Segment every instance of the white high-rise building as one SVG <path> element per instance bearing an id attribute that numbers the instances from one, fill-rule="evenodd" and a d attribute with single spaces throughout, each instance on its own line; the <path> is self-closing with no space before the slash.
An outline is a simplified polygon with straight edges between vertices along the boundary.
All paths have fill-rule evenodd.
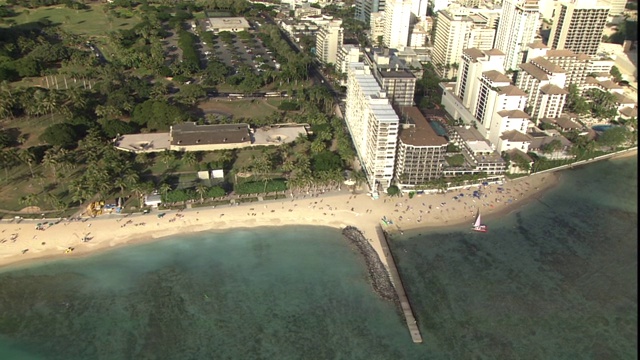
<path id="1" fill-rule="evenodd" d="M 411 21 L 412 0 L 389 0 L 385 6 L 385 28 L 383 38 L 384 45 L 389 48 L 402 49 L 408 45 L 409 39 L 409 32 Z"/>
<path id="2" fill-rule="evenodd" d="M 514 130 L 522 132 L 526 131 L 529 123 L 529 116 L 523 111 L 527 101 L 527 94 L 523 91 L 510 83 L 510 79 L 503 72 L 504 53 L 496 49 L 485 51 L 477 49 L 464 49 L 459 76 L 453 87 L 451 83 L 442 85 L 444 89 L 442 103 L 448 113 L 455 119 L 460 119 L 466 124 L 476 124 L 478 131 L 494 145 L 499 144 L 502 132 Z"/>
<path id="3" fill-rule="evenodd" d="M 455 95 L 461 99 L 465 108 L 470 109 L 474 109 L 478 100 L 479 86 L 478 80 L 483 72 L 493 70 L 502 71 L 502 65 L 504 61 L 504 54 L 498 50 L 494 49 L 487 51 L 483 51 L 479 49 L 471 48 L 464 50 L 461 58 L 460 75 L 455 84 Z"/>
<path id="4" fill-rule="evenodd" d="M 576 53 L 581 53 L 592 56 L 597 54 L 599 44 L 602 40 L 603 31 L 606 25 L 609 12 L 609 6 L 598 6 L 596 0 L 570 0 L 557 3 L 554 13 L 554 21 L 549 37 L 548 44 L 551 49 L 565 49 L 570 50 Z"/>
<path id="5" fill-rule="evenodd" d="M 565 88 L 566 84 L 567 76 L 566 72 L 563 68 L 543 57 L 538 57 L 531 60 L 527 63 L 520 64 L 520 70 L 517 77 L 516 86 L 528 93 L 528 106 L 530 115 L 536 122 L 540 119 L 547 118 L 558 118 L 562 113 L 568 92 Z"/>
<path id="6" fill-rule="evenodd" d="M 624 13 L 627 0 L 599 0 L 598 3 L 599 6 L 603 6 L 608 7 L 610 8 L 609 15 L 610 17 L 623 15 L 622 14 Z"/>
<path id="7" fill-rule="evenodd" d="M 384 11 L 385 7 L 385 0 L 356 0 L 355 5 L 355 19 L 365 23 L 369 23 L 370 21 L 371 14 Z"/>
<path id="8" fill-rule="evenodd" d="M 492 49 L 496 30 L 492 26 L 488 19 L 481 14 L 476 13 L 472 13 L 472 9 L 464 8 L 457 5 L 451 5 L 450 7 L 437 13 L 436 28 L 432 53 L 432 59 L 435 69 L 439 76 L 446 78 L 451 78 L 457 75 L 456 64 L 459 65 L 463 49 L 470 48 L 477 48 L 481 50 L 488 50 Z"/>
<path id="9" fill-rule="evenodd" d="M 539 0 L 539 9 L 541 16 L 542 19 L 545 19 L 553 21 L 553 15 L 555 7 L 559 0 Z"/>
<path id="10" fill-rule="evenodd" d="M 370 30 L 369 34 L 370 40 L 374 47 L 378 47 L 379 43 L 380 43 L 379 39 L 383 39 L 384 37 L 385 21 L 384 12 L 374 12 L 376 13 L 371 13 L 370 18 Z"/>
<path id="11" fill-rule="evenodd" d="M 336 64 L 338 59 L 338 52 L 343 44 L 343 35 L 342 20 L 332 20 L 318 31 L 316 38 L 316 57 L 322 62 L 326 64 L 330 63 L 332 64 Z"/>
<path id="12" fill-rule="evenodd" d="M 355 63 L 360 61 L 361 53 L 359 47 L 355 45 L 349 44 L 343 44 L 340 49 L 338 53 L 338 58 L 336 64 L 336 70 L 344 74 L 347 74 L 349 65 L 351 63 Z M 344 80 L 343 86 L 346 85 L 346 80 Z"/>
<path id="13" fill-rule="evenodd" d="M 504 52 L 505 56 L 504 70 L 517 70 L 519 64 L 523 62 L 526 53 L 526 49 L 529 44 L 533 43 L 540 26 L 540 15 L 539 11 L 538 0 L 503 0 L 502 14 L 499 23 L 494 47 Z"/>
<path id="14" fill-rule="evenodd" d="M 386 96 L 371 73 L 369 67 L 362 63 L 350 63 L 347 80 L 347 93 L 345 115 L 345 119 L 368 183 L 373 193 L 377 193 L 380 188 L 386 191 L 391 184 L 393 178 L 398 135 L 399 119 Z"/>
<path id="15" fill-rule="evenodd" d="M 452 0 L 433 0 L 433 12 L 435 13 L 440 10 L 442 10 L 446 8 L 451 5 L 454 1 Z"/>
<path id="16" fill-rule="evenodd" d="M 412 4 L 412 8 L 411 10 L 414 17 L 414 19 L 422 19 L 427 16 L 427 9 L 430 2 L 430 0 L 413 0 Z"/>

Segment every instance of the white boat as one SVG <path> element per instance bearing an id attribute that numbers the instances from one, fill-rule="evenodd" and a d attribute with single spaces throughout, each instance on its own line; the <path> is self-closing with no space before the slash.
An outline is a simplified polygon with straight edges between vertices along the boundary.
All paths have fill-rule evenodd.
<path id="1" fill-rule="evenodd" d="M 488 230 L 487 226 L 484 224 L 482 224 L 481 216 L 478 210 L 478 214 L 476 219 L 473 225 L 472 230 L 480 232 L 487 232 Z"/>

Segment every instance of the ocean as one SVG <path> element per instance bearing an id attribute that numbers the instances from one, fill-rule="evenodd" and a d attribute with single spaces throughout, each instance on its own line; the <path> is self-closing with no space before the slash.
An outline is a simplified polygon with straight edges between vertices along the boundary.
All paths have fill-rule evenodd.
<path id="1" fill-rule="evenodd" d="M 336 229 L 321 227 L 277 227 L 190 234 L 150 243 L 120 248 L 90 257 L 60 260 L 0 269 L 0 359 L 467 359 L 637 359 L 637 158 L 601 162 L 562 172 L 560 185 L 504 217 L 486 217 L 489 233 L 472 233 L 467 226 L 409 231 L 391 238 L 391 246 L 425 343 L 413 344 L 403 319 L 393 304 L 378 297 L 372 290 L 363 258 Z"/>

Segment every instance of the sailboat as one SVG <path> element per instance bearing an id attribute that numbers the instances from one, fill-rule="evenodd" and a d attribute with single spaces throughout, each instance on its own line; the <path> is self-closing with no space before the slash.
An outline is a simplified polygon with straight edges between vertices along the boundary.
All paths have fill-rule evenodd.
<path id="1" fill-rule="evenodd" d="M 488 230 L 487 226 L 484 224 L 482 224 L 480 212 L 478 210 L 478 213 L 475 221 L 473 225 L 472 230 L 480 232 L 487 232 Z"/>

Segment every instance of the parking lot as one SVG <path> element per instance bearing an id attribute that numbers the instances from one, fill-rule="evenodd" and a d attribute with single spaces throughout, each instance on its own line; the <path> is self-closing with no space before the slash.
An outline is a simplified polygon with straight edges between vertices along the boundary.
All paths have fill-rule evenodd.
<path id="1" fill-rule="evenodd" d="M 217 59 L 229 67 L 237 70 L 244 64 L 250 67 L 255 75 L 259 75 L 267 70 L 279 70 L 280 64 L 276 62 L 270 50 L 265 47 L 263 43 L 252 29 L 247 33 L 239 33 L 215 34 L 213 42 L 209 43 L 204 40 L 198 33 L 194 25 L 188 28 L 193 34 L 197 36 L 196 50 L 199 52 L 202 66 L 206 67 L 209 60 Z M 169 30 L 170 36 L 164 39 L 163 43 L 166 53 L 166 60 L 167 65 L 182 61 L 182 51 L 178 45 L 178 37 L 174 30 Z M 254 28 L 259 28 L 255 22 L 251 22 Z M 223 41 L 226 37 L 228 41 Z"/>
<path id="2" fill-rule="evenodd" d="M 217 36 L 213 44 L 203 44 L 203 54 L 206 56 L 214 56 L 229 67 L 237 68 L 242 64 L 249 65 L 257 75 L 268 68 L 274 69 L 278 69 L 280 65 L 274 59 L 271 55 L 271 52 L 267 49 L 259 38 L 252 34 L 252 39 L 242 39 L 236 34 L 232 34 L 232 41 L 228 43 L 222 40 L 221 36 Z"/>

